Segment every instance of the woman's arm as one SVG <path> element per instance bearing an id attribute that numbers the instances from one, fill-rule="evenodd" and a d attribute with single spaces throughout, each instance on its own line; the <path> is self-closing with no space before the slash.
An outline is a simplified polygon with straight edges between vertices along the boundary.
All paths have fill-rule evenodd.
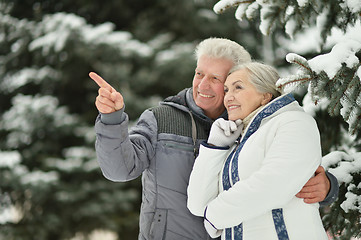
<path id="1" fill-rule="evenodd" d="M 202 143 L 200 147 L 199 155 L 196 159 L 191 173 L 188 187 L 187 192 L 188 198 L 187 202 L 187 206 L 191 213 L 197 216 L 203 216 L 207 204 L 217 196 L 219 192 L 219 175 L 222 169 L 223 164 L 229 152 L 229 147 L 218 147 L 207 145 L 206 143 Z"/>

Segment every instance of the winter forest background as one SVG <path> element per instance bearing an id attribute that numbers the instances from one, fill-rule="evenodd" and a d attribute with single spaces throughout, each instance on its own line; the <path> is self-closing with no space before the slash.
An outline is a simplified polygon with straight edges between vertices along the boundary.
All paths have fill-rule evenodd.
<path id="1" fill-rule="evenodd" d="M 112 183 L 102 176 L 95 157 L 93 124 L 97 113 L 94 103 L 98 87 L 88 76 L 89 71 L 97 72 L 124 95 L 127 113 L 133 123 L 143 110 L 158 103 L 163 98 L 191 85 L 195 64 L 193 50 L 198 42 L 209 37 L 224 37 L 240 42 L 255 58 L 278 67 L 282 77 L 278 83 L 288 91 L 294 90 L 297 100 L 316 118 L 322 137 L 323 166 L 338 178 L 340 186 L 339 198 L 332 205 L 321 210 L 325 227 L 334 239 L 349 239 L 361 236 L 361 78 L 360 58 L 361 54 L 361 0 L 249 0 L 188 0 L 180 1 L 158 0 L 110 0 L 106 1 L 68 0 L 0 0 L 0 240 L 66 240 L 105 239 L 136 239 L 138 232 L 138 217 L 141 187 L 139 179 L 126 183 Z"/>

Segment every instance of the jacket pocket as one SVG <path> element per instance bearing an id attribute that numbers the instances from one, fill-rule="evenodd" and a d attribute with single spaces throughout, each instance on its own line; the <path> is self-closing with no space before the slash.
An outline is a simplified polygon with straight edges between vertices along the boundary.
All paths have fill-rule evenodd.
<path id="1" fill-rule="evenodd" d="M 153 220 L 151 226 L 150 231 L 150 235 L 151 239 L 156 240 L 160 240 L 164 239 L 166 223 L 167 215 L 167 209 L 156 209 Z"/>
<path id="2" fill-rule="evenodd" d="M 194 146 L 192 145 L 179 143 L 177 142 L 168 141 L 164 143 L 164 146 L 168 148 L 176 149 L 180 150 L 187 151 L 191 152 L 194 151 Z"/>
<path id="3" fill-rule="evenodd" d="M 177 149 L 181 150 L 186 151 L 192 152 L 194 148 L 192 145 L 185 144 L 173 142 L 168 141 L 170 142 L 165 142 L 164 145 L 165 147 Z"/>

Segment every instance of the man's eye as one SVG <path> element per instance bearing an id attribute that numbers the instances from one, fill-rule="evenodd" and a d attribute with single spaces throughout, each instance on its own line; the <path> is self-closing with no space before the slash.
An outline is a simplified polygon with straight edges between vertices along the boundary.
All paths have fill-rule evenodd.
<path id="1" fill-rule="evenodd" d="M 213 77 L 213 81 L 215 82 L 219 82 L 223 84 L 224 80 L 223 82 L 220 78 L 217 77 Z"/>

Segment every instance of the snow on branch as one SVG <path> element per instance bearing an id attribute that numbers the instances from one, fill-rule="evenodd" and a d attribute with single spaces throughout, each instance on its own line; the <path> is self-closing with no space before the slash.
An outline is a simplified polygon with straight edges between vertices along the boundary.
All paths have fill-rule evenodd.
<path id="1" fill-rule="evenodd" d="M 222 13 L 229 8 L 234 7 L 236 7 L 243 4 L 248 4 L 254 2 L 254 0 L 222 0 L 215 4 L 213 9 L 215 13 L 219 14 Z"/>
<path id="2" fill-rule="evenodd" d="M 235 15 L 236 19 L 241 20 L 245 18 L 252 20 L 259 16 L 260 20 L 260 31 L 265 35 L 270 34 L 276 25 L 281 28 L 284 28 L 286 33 L 292 38 L 296 31 L 313 25 L 319 25 L 319 31 L 323 41 L 325 41 L 333 25 L 334 25 L 343 30 L 349 25 L 354 24 L 357 19 L 359 19 L 361 12 L 361 8 L 358 0 L 354 1 L 334 0 L 315 1 L 305 0 L 290 1 L 250 0 L 220 0 L 214 5 L 213 9 L 215 13 L 220 14 L 231 8 L 237 8 Z"/>
<path id="3" fill-rule="evenodd" d="M 335 151 L 330 153 L 323 157 L 322 162 L 322 166 L 331 173 L 337 178 L 340 184 L 344 184 L 347 191 L 344 196 L 344 201 L 339 206 L 347 213 L 353 211 L 361 213 L 361 207 L 360 209 L 361 199 L 360 193 L 361 185 L 360 178 L 355 177 L 361 170 L 361 152 L 350 154 L 340 151 Z"/>
<path id="4" fill-rule="evenodd" d="M 85 19 L 73 14 L 61 13 L 57 13 L 53 14 L 45 15 L 42 21 L 37 24 L 34 33 L 34 40 L 29 45 L 29 51 L 41 50 L 44 56 L 49 55 L 52 51 L 59 52 L 63 51 L 69 41 L 79 41 L 88 45 L 90 49 L 94 46 L 117 46 L 113 51 L 120 54 L 122 56 L 128 56 L 132 54 L 136 54 L 142 56 L 148 56 L 153 53 L 153 49 L 137 40 L 133 38 L 131 33 L 123 31 L 114 31 L 115 27 L 113 23 L 108 22 L 95 26 L 86 23 Z"/>
<path id="5" fill-rule="evenodd" d="M 279 79 L 277 83 L 277 87 L 284 90 L 287 87 L 293 87 L 308 83 L 311 96 L 316 105 L 321 99 L 329 99 L 328 113 L 333 116 L 341 114 L 344 119 L 349 125 L 349 133 L 354 134 L 361 129 L 361 94 L 360 69 L 360 61 L 357 56 L 361 54 L 361 41 L 355 41 L 351 40 L 339 43 L 334 46 L 330 53 L 317 56 L 311 60 L 307 60 L 301 56 L 291 53 L 286 56 L 286 60 L 299 66 L 299 70 L 296 74 Z"/>

